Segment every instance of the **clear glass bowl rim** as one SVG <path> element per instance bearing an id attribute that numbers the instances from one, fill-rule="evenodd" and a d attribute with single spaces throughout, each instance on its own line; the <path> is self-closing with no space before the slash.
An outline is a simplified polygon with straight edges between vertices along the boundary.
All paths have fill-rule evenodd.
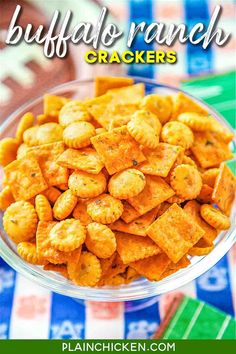
<path id="1" fill-rule="evenodd" d="M 81 299 L 91 301 L 104 301 L 108 302 L 127 301 L 142 299 L 172 291 L 192 281 L 207 271 L 219 261 L 228 251 L 232 247 L 236 240 L 236 231 L 235 222 L 233 222 L 231 227 L 226 233 L 223 238 L 210 254 L 202 257 L 197 257 L 198 261 L 192 263 L 186 268 L 181 270 L 158 282 L 152 282 L 142 279 L 125 286 L 117 287 L 92 288 L 76 286 L 66 279 L 59 275 L 54 278 L 50 277 L 51 272 L 44 271 L 39 267 L 27 263 L 8 247 L 0 236 L 0 255 L 10 266 L 25 277 L 54 292 L 77 299 Z M 207 109 L 218 120 L 225 125 L 234 133 L 233 129 L 225 119 L 217 112 L 205 103 L 186 92 L 178 88 L 156 82 L 155 80 L 138 77 L 131 77 L 137 82 L 143 83 L 158 88 L 166 89 L 177 92 L 182 92 L 193 99 Z M 76 80 L 65 83 L 48 90 L 48 93 L 55 94 L 59 94 L 67 89 L 71 90 L 79 85 L 91 84 L 95 81 L 92 78 L 85 80 Z M 30 106 L 37 105 L 42 99 L 42 95 L 35 99 L 27 102 L 9 116 L 0 126 L 0 133 L 4 132 L 15 116 L 20 114 Z M 234 203 L 232 214 L 235 218 L 236 208 Z M 220 234 L 217 239 L 222 237 Z M 234 137 L 234 145 L 236 141 Z M 1 233 L 3 232 L 1 227 Z"/>

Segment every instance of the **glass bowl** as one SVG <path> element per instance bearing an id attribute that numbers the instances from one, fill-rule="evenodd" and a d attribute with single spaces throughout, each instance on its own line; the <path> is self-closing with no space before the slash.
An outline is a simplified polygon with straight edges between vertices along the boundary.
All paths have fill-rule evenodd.
<path id="1" fill-rule="evenodd" d="M 96 288 L 80 287 L 75 285 L 57 273 L 53 272 L 45 271 L 39 266 L 35 266 L 27 263 L 18 256 L 15 245 L 8 237 L 4 231 L 2 225 L 2 212 L 0 216 L 0 231 L 1 235 L 0 240 L 0 255 L 7 263 L 19 273 L 52 291 L 77 299 L 114 302 L 136 300 L 162 294 L 176 289 L 182 286 L 196 278 L 208 270 L 220 260 L 234 244 L 236 237 L 236 230 L 235 226 L 236 218 L 236 205 L 234 204 L 231 215 L 231 221 L 232 225 L 230 229 L 219 234 L 215 241 L 215 247 L 211 253 L 202 257 L 191 257 L 191 263 L 188 267 L 177 272 L 158 282 L 151 282 L 142 278 L 130 284 L 117 287 L 108 287 Z M 4 121 L 0 128 L 1 137 L 12 136 L 15 132 L 18 121 L 23 114 L 28 111 L 38 114 L 42 112 L 42 107 L 43 99 L 40 97 L 25 104 Z M 83 81 L 73 81 L 56 87 L 48 92 L 53 94 L 60 95 L 72 98 L 84 98 L 93 96 L 93 80 L 87 80 Z M 140 82 L 144 83 L 146 89 L 146 93 L 174 94 L 180 91 L 179 89 L 165 85 L 157 84 L 155 81 L 136 77 L 135 80 L 136 83 Z M 219 121 L 230 129 L 232 129 L 226 121 L 219 114 L 202 102 L 187 94 L 205 108 Z M 234 149 L 236 144 L 235 139 L 232 143 Z M 0 171 L 0 182 L 2 179 L 2 171 Z"/>

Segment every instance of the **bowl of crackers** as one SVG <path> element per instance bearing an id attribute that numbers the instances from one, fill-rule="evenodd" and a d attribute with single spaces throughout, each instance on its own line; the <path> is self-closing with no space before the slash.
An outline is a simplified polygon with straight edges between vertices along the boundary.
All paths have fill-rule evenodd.
<path id="1" fill-rule="evenodd" d="M 0 203 L 1 217 L 0 256 L 18 272 L 52 291 L 75 298 L 98 301 L 122 301 L 139 299 L 161 294 L 182 286 L 204 273 L 223 257 L 235 242 L 236 234 L 235 223 L 236 219 L 234 161 L 235 138 L 233 130 L 224 119 L 210 107 L 183 91 L 148 79 L 124 77 L 98 77 L 94 80 L 74 81 L 58 86 L 41 97 L 25 104 L 4 121 L 1 127 L 0 154 L 0 177 L 1 182 Z"/>

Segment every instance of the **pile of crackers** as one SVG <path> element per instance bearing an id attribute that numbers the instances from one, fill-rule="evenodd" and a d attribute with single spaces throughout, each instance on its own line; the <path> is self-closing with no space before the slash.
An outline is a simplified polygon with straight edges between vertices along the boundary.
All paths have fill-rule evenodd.
<path id="1" fill-rule="evenodd" d="M 0 208 L 4 211 L 3 224 L 6 233 L 17 245 L 17 253 L 27 262 L 42 266 L 45 270 L 59 272 L 79 286 L 116 286 L 126 284 L 143 276 L 152 281 L 158 281 L 189 265 L 192 256 L 203 256 L 212 251 L 218 232 L 231 228 L 230 215 L 235 193 L 235 177 L 224 162 L 233 158 L 229 145 L 233 137 L 232 131 L 221 124 L 193 99 L 181 92 L 169 97 L 156 93 L 145 95 L 145 86 L 141 83 L 134 84 L 132 78 L 98 77 L 95 81 L 95 97 L 82 100 L 72 100 L 65 97 L 45 95 L 43 113 L 36 117 L 29 111 L 21 118 L 14 137 L 5 138 L 0 141 L 0 164 L 4 166 L 3 188 L 0 194 Z"/>

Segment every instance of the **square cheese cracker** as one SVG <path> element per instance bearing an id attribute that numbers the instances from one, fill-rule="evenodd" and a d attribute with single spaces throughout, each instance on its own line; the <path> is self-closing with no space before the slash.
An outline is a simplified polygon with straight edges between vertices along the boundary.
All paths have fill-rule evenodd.
<path id="1" fill-rule="evenodd" d="M 145 93 L 145 87 L 143 83 L 139 83 L 134 85 L 125 87 L 108 90 L 107 93 L 112 96 L 112 100 L 114 104 L 139 104 L 142 98 L 144 97 Z"/>
<path id="2" fill-rule="evenodd" d="M 184 207 L 184 211 L 191 216 L 194 220 L 205 232 L 203 236 L 203 238 L 207 244 L 207 245 L 211 245 L 213 240 L 216 238 L 217 234 L 217 230 L 215 229 L 204 221 L 201 216 L 200 211 L 200 209 L 201 205 L 194 200 L 190 200 L 192 201 L 187 202 L 185 206 Z"/>
<path id="3" fill-rule="evenodd" d="M 199 163 L 203 168 L 208 168 L 218 166 L 222 161 L 227 160 L 233 157 L 233 155 L 230 150 L 226 143 L 218 139 L 214 133 L 208 131 L 203 132 L 194 132 L 194 142 L 191 148 L 193 154 Z"/>
<path id="4" fill-rule="evenodd" d="M 140 163 L 139 170 L 141 171 L 145 174 L 154 175 L 163 177 L 167 177 L 168 174 L 170 170 L 177 158 L 181 150 L 181 148 L 180 147 L 164 143 L 159 143 L 156 149 L 150 149 L 144 148 L 143 152 L 147 160 L 141 164 Z"/>
<path id="5" fill-rule="evenodd" d="M 137 262 L 130 263 L 130 266 L 135 269 L 138 273 L 144 276 L 151 281 L 158 281 L 161 277 L 162 275 L 171 263 L 171 261 L 167 256 L 166 254 L 162 253 L 157 255 L 156 255 L 143 259 L 136 261 Z"/>
<path id="6" fill-rule="evenodd" d="M 37 253 L 39 257 L 45 259 L 54 264 L 62 264 L 67 262 L 70 254 L 69 252 L 64 252 L 57 250 L 53 247 L 51 246 L 50 242 L 49 233 L 53 226 L 56 225 L 56 222 L 50 221 L 39 221 L 36 234 L 36 247 Z"/>
<path id="7" fill-rule="evenodd" d="M 179 114 L 187 112 L 194 112 L 199 113 L 204 115 L 208 115 L 208 111 L 197 103 L 197 102 L 192 99 L 181 92 L 179 92 L 179 93 L 172 97 L 171 96 L 173 103 L 171 120 L 176 120 Z"/>
<path id="8" fill-rule="evenodd" d="M 103 133 L 92 138 L 91 137 L 91 142 L 97 152 L 103 161 L 108 172 L 111 175 L 122 170 L 126 168 L 137 166 L 141 162 L 145 161 L 145 157 L 142 152 L 138 144 L 130 135 L 127 130 L 126 126 L 122 126 L 111 131 L 112 132 Z"/>
<path id="9" fill-rule="evenodd" d="M 88 173 L 97 174 L 101 171 L 104 166 L 104 165 L 101 159 L 95 150 L 91 148 L 75 149 L 69 148 L 62 153 L 57 160 L 57 164 L 58 164 L 63 167 L 72 169 L 76 169 L 88 172 Z"/>
<path id="10" fill-rule="evenodd" d="M 120 232 L 116 232 L 117 247 L 117 251 L 119 254 L 124 264 L 127 264 L 135 261 L 141 259 L 154 255 L 161 253 L 161 251 L 159 247 L 148 237 L 143 237 L 135 235 L 128 234 Z"/>
<path id="11" fill-rule="evenodd" d="M 140 214 L 144 214 L 162 203 L 174 195 L 175 193 L 171 187 L 159 176 L 152 176 L 146 175 L 146 184 L 142 192 L 136 196 L 128 199 L 129 204 L 131 204 Z"/>
<path id="12" fill-rule="evenodd" d="M 104 94 L 109 90 L 111 89 L 123 87 L 133 85 L 133 80 L 132 78 L 124 77 L 116 77 L 107 76 L 103 77 L 96 77 L 95 82 L 95 96 L 99 96 Z"/>
<path id="13" fill-rule="evenodd" d="M 38 162 L 36 158 L 32 154 L 28 154 L 23 157 L 19 159 L 14 161 L 8 165 L 4 168 L 5 176 L 11 189 L 11 191 L 16 201 L 21 200 L 28 200 L 45 190 L 48 186 L 44 178 Z"/>
<path id="14" fill-rule="evenodd" d="M 236 181 L 235 177 L 228 167 L 225 163 L 221 163 L 220 170 L 218 175 L 217 175 L 212 195 L 212 199 L 225 214 L 229 215 L 231 210 L 232 205 L 235 197 Z"/>
<path id="15" fill-rule="evenodd" d="M 112 224 L 108 226 L 113 230 L 119 231 L 127 233 L 134 234 L 132 235 L 146 236 L 146 230 L 149 225 L 154 221 L 160 207 L 156 207 L 147 213 L 139 217 L 135 220 L 129 223 L 125 223 L 124 221 L 119 219 Z"/>
<path id="16" fill-rule="evenodd" d="M 65 147 L 63 142 L 54 142 L 56 143 L 45 144 L 30 148 L 29 151 L 38 161 L 42 171 L 44 177 L 48 185 L 49 186 L 53 186 L 61 184 L 66 184 L 68 181 L 68 169 L 64 167 L 59 166 L 56 161 L 59 156 L 65 151 Z"/>
<path id="17" fill-rule="evenodd" d="M 161 216 L 152 224 L 151 224 L 147 230 L 148 235 L 167 255 L 174 263 L 177 263 L 188 251 L 194 244 L 198 242 L 205 232 L 188 214 L 183 211 L 183 209 L 176 204 L 174 204 L 168 208 L 166 212 Z"/>

